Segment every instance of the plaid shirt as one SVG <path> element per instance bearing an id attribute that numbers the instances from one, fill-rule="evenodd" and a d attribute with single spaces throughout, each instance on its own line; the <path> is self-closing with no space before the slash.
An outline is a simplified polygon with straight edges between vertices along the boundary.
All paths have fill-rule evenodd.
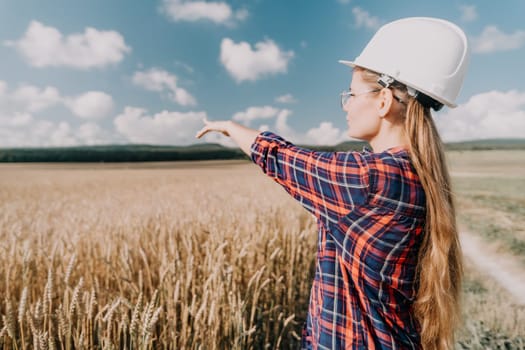
<path id="1" fill-rule="evenodd" d="M 319 229 L 315 277 L 311 291 L 309 309 L 302 342 L 305 349 L 420 349 L 419 325 L 410 310 L 417 290 L 416 266 L 425 218 L 425 195 L 416 172 L 411 165 L 407 151 L 399 147 L 391 148 L 381 153 L 364 152 L 317 152 L 298 147 L 270 132 L 259 133 L 251 148 L 251 159 L 316 217 Z"/>

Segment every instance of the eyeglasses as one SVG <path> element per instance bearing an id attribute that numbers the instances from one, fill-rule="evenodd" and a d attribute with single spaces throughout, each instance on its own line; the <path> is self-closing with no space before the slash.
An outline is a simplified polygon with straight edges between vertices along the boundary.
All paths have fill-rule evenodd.
<path id="1" fill-rule="evenodd" d="M 356 97 L 369 93 L 378 92 L 382 90 L 380 89 L 373 89 L 365 91 L 358 93 L 353 93 L 351 89 L 349 89 L 342 92 L 341 92 L 340 96 L 341 100 L 341 108 L 345 109 L 344 108 L 348 101 L 351 97 Z"/>

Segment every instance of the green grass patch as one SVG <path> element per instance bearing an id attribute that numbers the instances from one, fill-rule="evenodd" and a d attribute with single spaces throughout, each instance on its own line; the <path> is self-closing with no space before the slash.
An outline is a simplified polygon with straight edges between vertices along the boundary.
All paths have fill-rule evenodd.
<path id="1" fill-rule="evenodd" d="M 464 324 L 457 334 L 456 349 L 470 349 L 474 350 L 491 349 L 525 349 L 525 306 L 516 305 L 512 301 L 513 299 L 492 280 L 476 270 L 467 263 L 465 277 L 463 283 L 463 314 Z"/>
<path id="2" fill-rule="evenodd" d="M 460 225 L 465 227 L 471 232 L 478 235 L 489 243 L 498 243 L 506 251 L 515 256 L 525 265 L 525 178 L 513 177 L 507 177 L 462 176 L 453 178 L 454 189 L 456 196 L 458 211 L 458 221 Z"/>

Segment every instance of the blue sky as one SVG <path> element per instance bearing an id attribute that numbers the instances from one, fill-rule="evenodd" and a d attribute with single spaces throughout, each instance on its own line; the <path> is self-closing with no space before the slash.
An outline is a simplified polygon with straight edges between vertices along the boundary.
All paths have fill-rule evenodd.
<path id="1" fill-rule="evenodd" d="M 194 1 L 180 0 L 132 1 L 0 0 L 0 147 L 49 146 L 136 143 L 186 145 L 206 141 L 232 145 L 224 136 L 215 134 L 198 141 L 193 136 L 202 126 L 202 119 L 232 119 L 255 128 L 272 130 L 297 143 L 332 144 L 347 140 L 345 117 L 339 106 L 339 93 L 350 85 L 350 70 L 336 61 L 356 57 L 380 25 L 402 17 L 431 16 L 450 20 L 464 29 L 472 47 L 471 63 L 456 109 L 445 109 L 434 116 L 445 141 L 503 137 L 525 137 L 525 131 L 525 26 L 522 20 L 525 4 L 522 0 L 464 2 L 452 0 L 437 1 L 279 0 L 258 0 Z"/>

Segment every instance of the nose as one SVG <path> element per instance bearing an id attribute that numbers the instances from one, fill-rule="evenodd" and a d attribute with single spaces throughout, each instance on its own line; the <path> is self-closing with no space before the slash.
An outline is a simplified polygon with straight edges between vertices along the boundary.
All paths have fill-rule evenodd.
<path id="1" fill-rule="evenodd" d="M 342 106 L 342 110 L 346 113 L 348 113 L 348 111 L 349 101 L 347 100 L 345 104 Z"/>

